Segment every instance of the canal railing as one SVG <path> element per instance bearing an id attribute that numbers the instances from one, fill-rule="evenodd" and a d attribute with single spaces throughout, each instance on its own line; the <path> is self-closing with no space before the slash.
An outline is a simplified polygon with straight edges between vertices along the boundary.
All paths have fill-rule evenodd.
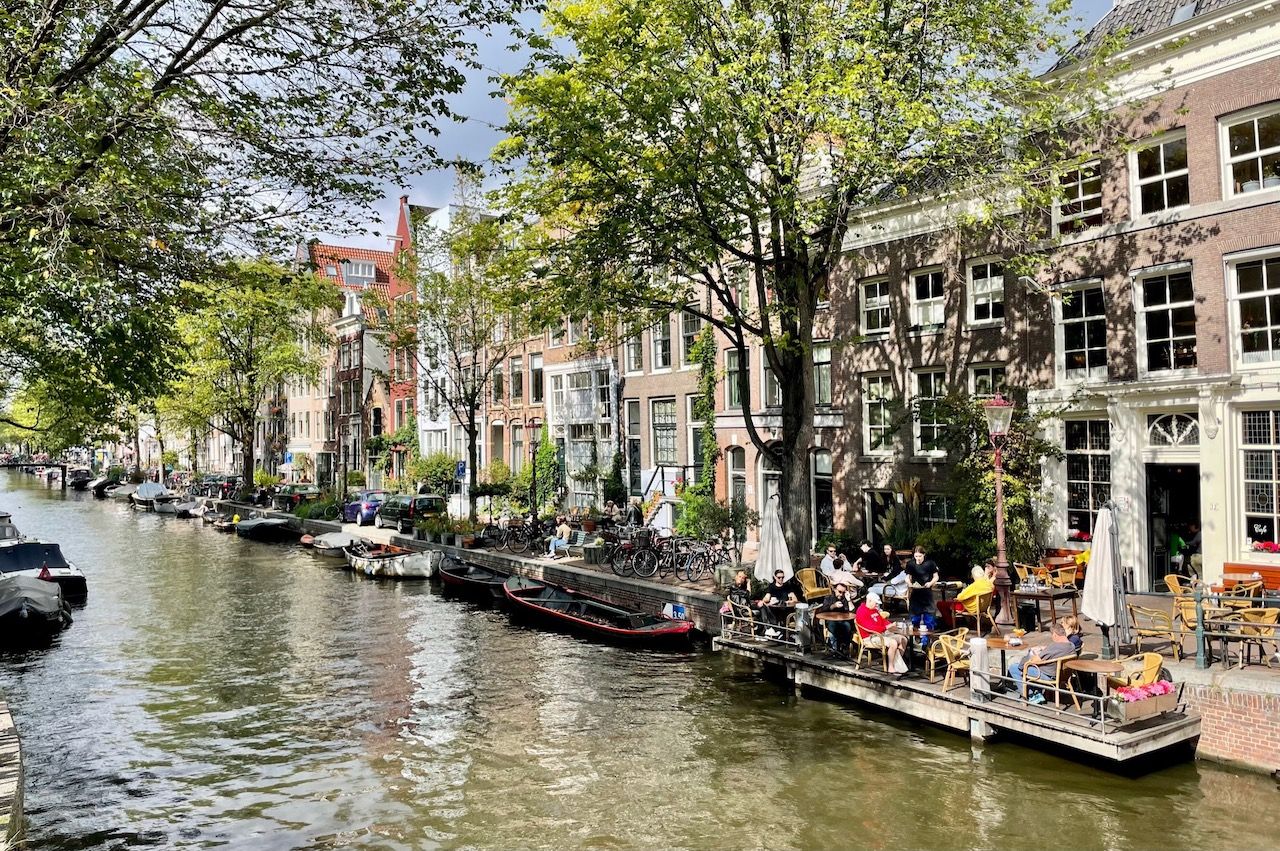
<path id="1" fill-rule="evenodd" d="M 1273 654 L 1280 650 L 1280 593 L 1264 590 L 1261 594 L 1249 596 L 1205 590 L 1204 584 L 1196 584 L 1189 593 L 1147 592 L 1126 592 L 1125 598 L 1136 626 L 1135 643 L 1167 635 L 1171 645 L 1180 645 L 1174 656 L 1181 656 L 1181 642 L 1188 638 L 1193 640 L 1195 667 L 1206 670 L 1215 661 L 1212 646 L 1215 641 L 1222 647 L 1222 660 L 1226 665 L 1230 658 L 1230 643 L 1240 644 L 1241 663 L 1250 644 L 1260 645 L 1263 655 L 1269 643 Z M 1157 600 L 1169 606 L 1168 611 L 1152 609 L 1149 603 Z"/>

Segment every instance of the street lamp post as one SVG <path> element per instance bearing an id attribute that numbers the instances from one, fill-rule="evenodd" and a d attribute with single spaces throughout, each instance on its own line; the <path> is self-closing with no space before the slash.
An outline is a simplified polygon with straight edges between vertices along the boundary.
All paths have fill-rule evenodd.
<path id="1" fill-rule="evenodd" d="M 984 413 L 987 420 L 989 435 L 994 451 L 996 545 L 997 549 L 996 558 L 997 575 L 994 583 L 1000 598 L 1000 612 L 996 622 L 1001 625 L 1010 625 L 1014 623 L 1011 595 L 1012 582 L 1009 573 L 1005 537 L 1005 522 L 1003 492 L 1003 467 L 1002 448 L 1007 439 L 1014 411 L 1014 403 L 998 394 L 984 405 Z"/>
<path id="2" fill-rule="evenodd" d="M 537 482 L 537 458 L 540 442 L 538 438 L 531 437 L 530 442 L 531 461 L 532 467 L 531 483 L 530 506 L 530 514 L 532 519 L 536 519 L 538 515 L 537 497 L 538 493 Z"/>

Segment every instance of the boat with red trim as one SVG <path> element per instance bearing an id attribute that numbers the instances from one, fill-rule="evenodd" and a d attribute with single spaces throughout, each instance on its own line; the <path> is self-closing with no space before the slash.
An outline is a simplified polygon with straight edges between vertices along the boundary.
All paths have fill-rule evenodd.
<path id="1" fill-rule="evenodd" d="M 655 646 L 687 645 L 693 625 L 690 621 L 673 620 L 662 616 L 627 610 L 573 590 L 521 575 L 513 575 L 504 582 L 503 591 L 514 612 L 523 612 L 563 627 L 594 636 L 627 643 Z"/>
<path id="2" fill-rule="evenodd" d="M 500 600 L 504 598 L 503 585 L 511 574 L 469 562 L 447 557 L 441 563 L 438 569 L 438 575 L 447 589 Z"/>

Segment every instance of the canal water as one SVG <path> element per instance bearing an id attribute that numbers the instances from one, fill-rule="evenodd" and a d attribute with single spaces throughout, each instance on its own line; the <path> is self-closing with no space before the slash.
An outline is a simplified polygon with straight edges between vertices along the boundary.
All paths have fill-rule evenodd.
<path id="1" fill-rule="evenodd" d="M 231 848 L 236 849 L 624 848 L 1121 849 L 1274 849 L 1280 792 L 1269 777 L 1186 763 L 1131 779 L 1011 744 L 974 746 L 963 737 L 851 706 L 796 697 L 731 660 L 706 651 L 675 654 L 629 651 L 512 625 L 503 613 L 448 598 L 427 583 L 386 583 L 359 578 L 314 559 L 299 548 L 241 541 L 194 522 L 129 511 L 118 503 L 50 489 L 16 473 L 0 474 L 0 504 L 26 534 L 57 541 L 89 576 L 90 598 L 73 625 L 51 648 L 0 656 L 0 686 L 20 729 L 26 763 L 27 818 L 31 849 Z"/>

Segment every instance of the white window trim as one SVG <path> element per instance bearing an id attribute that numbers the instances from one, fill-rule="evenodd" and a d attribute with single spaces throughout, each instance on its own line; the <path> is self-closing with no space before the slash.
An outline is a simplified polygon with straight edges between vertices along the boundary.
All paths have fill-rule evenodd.
<path id="1" fill-rule="evenodd" d="M 984 328 L 1001 327 L 1004 323 L 1004 317 L 982 320 L 974 319 L 975 296 L 973 270 L 976 265 L 999 263 L 1004 267 L 1004 257 L 997 255 L 990 256 L 970 258 L 965 264 L 965 325 L 970 328 Z M 1001 287 L 1001 304 L 1005 306 L 1005 299 L 1006 289 L 1005 284 L 1002 280 Z"/>
<path id="2" fill-rule="evenodd" d="M 672 403 L 676 419 L 674 426 L 674 434 L 678 436 L 679 432 L 679 420 L 678 413 L 679 407 L 675 397 L 662 397 L 649 399 L 649 414 L 650 455 L 651 465 L 656 468 L 660 465 L 667 466 L 679 465 L 679 446 L 677 437 L 675 448 L 675 460 L 671 462 L 657 460 L 657 424 L 654 412 L 657 404 Z"/>
<path id="3" fill-rule="evenodd" d="M 685 314 L 689 312 L 687 308 L 680 311 L 678 323 L 680 334 L 680 351 L 679 368 L 683 371 L 697 369 L 697 364 L 691 360 L 693 346 L 685 347 L 684 324 Z M 699 335 L 706 324 L 702 317 L 698 315 L 699 325 Z M 692 306 L 697 307 L 697 303 L 693 302 Z M 696 346 L 697 336 L 695 335 L 694 340 Z"/>
<path id="4" fill-rule="evenodd" d="M 923 449 L 920 445 L 920 436 L 921 420 L 916 416 L 912 416 L 912 456 L 918 458 L 943 458 L 947 454 L 945 449 Z M 937 367 L 927 367 L 914 370 L 910 373 L 913 379 L 911 390 L 913 404 L 918 400 L 926 398 L 936 400 L 944 399 L 946 395 L 924 397 L 919 394 L 919 377 L 925 374 L 941 375 L 944 390 L 947 381 L 946 369 Z"/>
<path id="5" fill-rule="evenodd" d="M 1066 223 L 1078 221 L 1094 215 L 1094 211 L 1086 212 L 1064 217 L 1060 211 L 1066 199 L 1054 200 L 1052 208 L 1052 222 L 1054 235 L 1062 235 L 1061 226 Z M 1054 176 L 1055 181 L 1060 181 L 1060 176 L 1068 171 L 1078 172 L 1091 166 L 1096 167 L 1100 178 L 1104 178 L 1101 158 L 1094 158 L 1082 162 L 1070 169 L 1060 172 L 1056 172 Z M 1100 191 L 1097 195 L 1099 202 L 1099 212 L 1105 214 L 1104 194 Z M 1076 197 L 1072 200 L 1079 200 L 1092 199 L 1094 195 Z M 1082 230 L 1072 230 L 1071 234 L 1079 234 Z M 1094 225 L 1089 227 L 1098 227 L 1101 225 Z"/>
<path id="6" fill-rule="evenodd" d="M 1228 126 L 1241 122 L 1280 113 L 1280 103 L 1271 102 L 1235 112 L 1218 118 L 1218 126 L 1222 195 L 1224 200 L 1242 197 L 1269 197 L 1269 193 L 1280 193 L 1280 185 L 1268 188 L 1263 187 L 1252 192 L 1235 193 L 1231 171 L 1232 160 L 1229 154 L 1229 145 Z M 1259 152 L 1255 152 L 1249 156 L 1259 157 Z M 1241 156 L 1237 161 L 1245 159 Z"/>
<path id="7" fill-rule="evenodd" d="M 735 392 L 737 381 L 732 379 L 733 373 L 728 364 L 731 354 L 736 356 L 740 354 L 736 348 L 732 347 L 724 350 L 724 362 L 725 408 L 730 412 L 746 410 L 750 405 L 750 398 L 743 399 L 741 405 L 737 405 L 732 402 L 731 394 Z M 746 352 L 748 371 L 750 367 L 750 348 Z M 743 368 L 740 361 L 737 368 L 739 372 Z"/>
<path id="8" fill-rule="evenodd" d="M 1187 260 L 1174 263 L 1166 264 L 1135 270 L 1129 273 L 1130 284 L 1133 289 L 1132 298 L 1135 309 L 1135 339 L 1137 347 L 1137 362 L 1140 376 L 1164 378 L 1196 375 L 1199 371 L 1198 367 L 1166 370 L 1152 370 L 1149 366 L 1147 347 L 1146 326 L 1144 316 L 1147 311 L 1142 283 L 1146 278 L 1166 276 L 1184 271 L 1192 272 L 1193 297 L 1191 303 L 1195 308 L 1195 279 L 1192 263 Z M 1197 335 L 1199 330 L 1201 316 L 1197 310 Z"/>
<path id="9" fill-rule="evenodd" d="M 970 395 L 976 398 L 993 398 L 994 394 L 1002 391 L 998 391 L 993 388 L 993 393 L 990 397 L 984 394 L 979 394 L 976 384 L 976 375 L 978 370 L 1000 368 L 1005 370 L 1006 392 L 1008 381 L 1008 362 L 991 361 L 993 362 L 980 362 L 970 364 L 968 368 L 968 388 Z"/>
<path id="10" fill-rule="evenodd" d="M 1191 206 L 1190 200 L 1185 204 L 1147 213 L 1140 211 L 1141 201 L 1140 191 L 1142 186 L 1166 180 L 1172 177 L 1189 176 L 1190 150 L 1188 142 L 1188 166 L 1172 172 L 1163 173 L 1158 177 L 1141 180 L 1138 174 L 1138 155 L 1141 150 L 1158 146 L 1181 139 L 1186 141 L 1187 135 L 1185 128 L 1180 128 L 1142 139 L 1140 144 L 1128 152 L 1127 159 L 1129 184 L 1128 188 L 1130 203 L 1130 220 L 1144 220 L 1156 216 L 1160 216 L 1172 211 L 1184 209 Z"/>
<path id="11" fill-rule="evenodd" d="M 942 265 L 931 265 L 910 270 L 907 275 L 911 329 L 910 334 L 914 336 L 929 335 L 941 332 L 946 324 L 946 304 L 947 300 L 946 281 L 946 268 Z M 943 281 L 943 292 L 941 296 L 923 301 L 918 300 L 916 296 L 915 280 L 918 276 L 935 274 L 941 273 Z M 924 305 L 941 304 L 943 316 L 940 322 L 926 324 L 920 321 L 919 308 Z"/>
<path id="12" fill-rule="evenodd" d="M 814 340 L 812 353 L 813 365 L 814 386 L 813 390 L 815 408 L 826 410 L 836 407 L 834 375 L 834 348 L 830 340 Z M 827 367 L 829 391 L 831 397 L 828 402 L 819 402 L 818 397 L 818 388 L 817 381 L 819 363 L 825 363 Z M 827 352 L 827 360 L 821 362 L 816 359 L 819 348 L 825 348 Z"/>
<path id="13" fill-rule="evenodd" d="M 699 447 L 694 445 L 693 436 L 695 429 L 706 428 L 705 422 L 694 419 L 694 407 L 698 393 L 688 393 L 686 397 L 686 415 L 685 419 L 686 445 L 689 456 L 687 462 L 689 466 L 696 468 L 695 476 L 701 472 L 701 459 L 699 455 Z"/>
<path id="14" fill-rule="evenodd" d="M 872 276 L 858 281 L 858 327 L 867 338 L 877 339 L 888 336 L 892 329 L 892 314 L 891 310 L 892 300 L 891 296 L 886 296 L 889 300 L 890 314 L 890 327 L 871 330 L 867 328 L 867 312 L 865 286 L 873 284 L 888 283 L 890 279 L 886 276 Z"/>
<path id="15" fill-rule="evenodd" d="M 642 334 L 629 338 L 623 341 L 623 350 L 622 357 L 625 376 L 644 375 L 645 352 Z M 638 370 L 633 370 L 629 361 L 628 352 L 628 347 L 633 344 L 639 347 L 641 368 Z"/>
<path id="16" fill-rule="evenodd" d="M 1087 384 L 1103 383 L 1107 381 L 1110 359 L 1110 352 L 1108 349 L 1108 363 L 1098 375 L 1088 373 L 1083 376 L 1068 377 L 1066 373 L 1065 358 L 1065 329 L 1062 308 L 1063 301 L 1061 297 L 1052 298 L 1054 315 L 1055 357 L 1054 369 L 1056 382 L 1060 386 L 1075 387 Z M 1070 282 L 1055 288 L 1054 293 L 1060 296 L 1102 286 L 1104 303 L 1104 316 L 1107 304 L 1107 296 L 1102 278 L 1090 278 Z"/>
<path id="17" fill-rule="evenodd" d="M 671 333 L 671 315 L 667 314 L 663 320 L 654 323 L 649 329 L 649 347 L 650 361 L 649 365 L 651 374 L 662 374 L 671 372 L 674 364 L 677 352 Z M 668 364 L 664 367 L 658 367 L 655 360 L 658 349 L 656 331 L 664 323 L 667 329 L 668 355 Z"/>
<path id="18" fill-rule="evenodd" d="M 892 457 L 896 451 L 897 435 L 896 431 L 891 430 L 889 442 L 887 446 L 872 448 L 870 433 L 869 402 L 867 398 L 869 380 L 883 378 L 888 380 L 890 388 L 892 388 L 892 377 L 890 372 L 881 372 L 865 373 L 860 376 L 860 396 L 862 411 L 862 443 L 861 447 L 864 455 L 872 457 Z"/>
<path id="19" fill-rule="evenodd" d="M 1229 310 L 1228 325 L 1230 336 L 1231 361 L 1234 369 L 1241 372 L 1252 372 L 1262 370 L 1273 370 L 1280 366 L 1280 359 L 1250 363 L 1244 362 L 1242 346 L 1242 330 L 1240 316 L 1240 299 L 1235 272 L 1235 267 L 1242 263 L 1258 260 L 1280 257 L 1280 245 L 1273 245 L 1269 247 L 1231 254 L 1223 256 L 1224 270 L 1224 279 L 1227 289 L 1227 298 Z"/>
<path id="20" fill-rule="evenodd" d="M 778 396 L 778 405 L 769 405 L 768 380 L 770 370 L 767 359 L 762 349 L 760 359 L 760 375 L 761 401 L 761 408 L 765 410 L 776 410 L 781 407 L 781 382 L 777 382 L 779 391 Z"/>

